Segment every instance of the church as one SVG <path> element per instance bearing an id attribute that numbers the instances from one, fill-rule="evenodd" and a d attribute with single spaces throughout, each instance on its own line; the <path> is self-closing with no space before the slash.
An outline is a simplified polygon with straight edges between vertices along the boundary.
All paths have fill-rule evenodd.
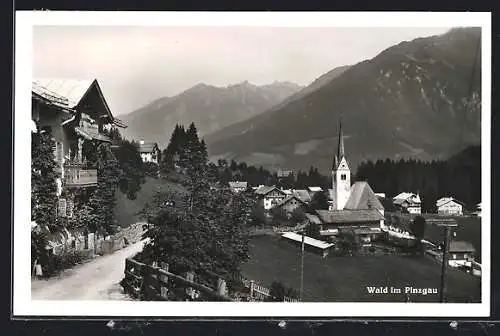
<path id="1" fill-rule="evenodd" d="M 342 120 L 339 124 L 338 145 L 337 151 L 334 157 L 332 171 L 332 189 L 328 189 L 329 206 L 329 210 L 316 210 L 314 214 L 308 214 L 308 218 L 311 223 L 319 226 L 321 236 L 325 238 L 334 237 L 345 231 L 349 231 L 360 237 L 362 242 L 370 242 L 372 238 L 381 233 L 381 229 L 384 224 L 384 208 L 368 183 L 363 181 L 357 182 L 351 185 L 351 173 L 348 160 L 345 153 L 342 126 Z"/>

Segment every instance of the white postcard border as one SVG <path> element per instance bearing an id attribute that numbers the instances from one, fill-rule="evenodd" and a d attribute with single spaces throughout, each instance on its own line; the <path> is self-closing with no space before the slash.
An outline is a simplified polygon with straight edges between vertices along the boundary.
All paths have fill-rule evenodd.
<path id="1" fill-rule="evenodd" d="M 15 54 L 14 179 L 14 218 L 13 229 L 14 235 L 13 262 L 13 316 L 89 316 L 214 317 L 280 316 L 293 317 L 487 317 L 490 313 L 490 219 L 491 203 L 490 196 L 491 141 L 491 13 L 465 12 L 308 12 L 279 13 L 207 12 L 96 12 L 16 11 Z M 287 27 L 320 27 L 325 26 L 348 27 L 438 27 L 469 26 L 482 27 L 482 224 L 482 258 L 482 302 L 477 304 L 405 303 L 247 303 L 173 302 L 95 301 L 31 301 L 30 248 L 29 242 L 30 230 L 30 196 L 31 138 L 30 127 L 32 63 L 32 27 L 37 25 L 79 25 L 210 26 L 264 26 Z"/>

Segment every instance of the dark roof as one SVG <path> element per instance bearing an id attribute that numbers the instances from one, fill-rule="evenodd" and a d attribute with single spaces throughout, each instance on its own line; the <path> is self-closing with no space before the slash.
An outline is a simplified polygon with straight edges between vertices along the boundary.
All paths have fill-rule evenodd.
<path id="1" fill-rule="evenodd" d="M 343 209 L 350 210 L 366 210 L 371 209 L 384 210 L 383 206 L 367 182 L 355 182 L 351 187 L 350 191 L 350 195 Z"/>
<path id="2" fill-rule="evenodd" d="M 334 211 L 326 210 L 316 210 L 316 212 L 321 221 L 326 224 L 333 223 L 339 224 L 344 223 L 352 223 L 361 222 L 378 221 L 384 219 L 381 213 L 376 209 L 372 209 L 370 210 L 332 210 Z"/>
<path id="3" fill-rule="evenodd" d="M 154 149 L 158 147 L 156 143 L 139 143 L 138 147 L 138 151 L 141 153 L 151 153 Z"/>
<path id="4" fill-rule="evenodd" d="M 303 204 L 305 204 L 305 202 L 300 199 L 300 198 L 295 195 L 291 195 L 287 197 L 279 202 L 276 206 L 277 207 L 279 207 L 287 203 L 293 199 L 297 200 L 298 201 Z"/>
<path id="5" fill-rule="evenodd" d="M 449 252 L 453 253 L 462 252 L 476 252 L 476 250 L 472 244 L 468 242 L 464 241 L 451 241 L 450 243 Z"/>
<path id="6" fill-rule="evenodd" d="M 307 219 L 308 219 L 310 223 L 319 225 L 322 224 L 322 223 L 318 216 L 312 214 L 306 213 L 305 215 Z"/>
<path id="7" fill-rule="evenodd" d="M 274 190 L 277 190 L 284 195 L 286 195 L 286 193 L 275 186 L 262 186 L 256 190 L 255 193 L 263 196 Z"/>
<path id="8" fill-rule="evenodd" d="M 309 202 L 311 201 L 311 197 L 310 193 L 306 190 L 295 190 L 291 193 L 294 195 L 298 197 L 301 201 L 305 202 Z"/>

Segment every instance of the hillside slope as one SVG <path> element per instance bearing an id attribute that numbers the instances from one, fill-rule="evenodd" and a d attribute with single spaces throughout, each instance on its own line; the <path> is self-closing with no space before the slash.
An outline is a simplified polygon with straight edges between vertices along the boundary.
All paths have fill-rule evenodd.
<path id="1" fill-rule="evenodd" d="M 158 142 L 161 147 L 165 147 L 176 124 L 188 125 L 192 122 L 195 122 L 200 135 L 211 133 L 237 122 L 243 121 L 267 110 L 301 89 L 302 87 L 296 84 L 287 82 L 275 82 L 269 85 L 257 86 L 246 81 L 241 83 L 224 87 L 217 87 L 204 84 L 199 84 L 174 97 L 164 97 L 156 100 L 144 107 L 120 117 L 129 127 L 123 130 L 123 135 L 128 138 Z"/>
<path id="2" fill-rule="evenodd" d="M 330 169 L 336 147 L 337 123 L 342 114 L 346 151 L 353 170 L 363 159 L 391 158 L 395 159 L 411 157 L 419 159 L 445 158 L 471 144 L 479 144 L 481 132 L 480 89 L 481 72 L 480 41 L 480 28 L 461 28 L 452 30 L 443 35 L 417 39 L 399 44 L 387 49 L 372 59 L 353 65 L 332 80 L 300 98 L 290 101 L 283 106 L 221 130 L 205 138 L 212 159 L 221 157 L 230 158 L 268 167 L 276 166 L 298 168 L 306 168 L 314 164 L 324 173 Z"/>

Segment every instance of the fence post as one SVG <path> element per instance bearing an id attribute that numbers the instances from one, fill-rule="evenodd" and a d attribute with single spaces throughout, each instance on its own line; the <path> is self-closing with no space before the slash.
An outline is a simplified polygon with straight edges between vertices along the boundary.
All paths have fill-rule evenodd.
<path id="1" fill-rule="evenodd" d="M 190 271 L 186 273 L 186 280 L 193 282 L 194 282 L 194 272 Z M 192 298 L 193 292 L 193 288 L 191 287 L 187 287 L 186 290 L 186 294 L 190 297 Z"/>
<path id="2" fill-rule="evenodd" d="M 228 295 L 227 287 L 226 286 L 226 282 L 224 279 L 218 278 L 217 283 L 217 293 L 221 295 L 226 296 Z"/>
<path id="3" fill-rule="evenodd" d="M 250 299 L 253 299 L 254 295 L 254 280 L 250 280 Z"/>
<path id="4" fill-rule="evenodd" d="M 168 286 L 167 288 L 168 280 L 168 276 L 161 274 L 159 274 L 160 286 L 160 296 L 163 298 L 167 299 L 168 297 Z M 168 272 L 169 270 L 169 264 L 164 262 L 160 262 L 160 268 Z"/>

